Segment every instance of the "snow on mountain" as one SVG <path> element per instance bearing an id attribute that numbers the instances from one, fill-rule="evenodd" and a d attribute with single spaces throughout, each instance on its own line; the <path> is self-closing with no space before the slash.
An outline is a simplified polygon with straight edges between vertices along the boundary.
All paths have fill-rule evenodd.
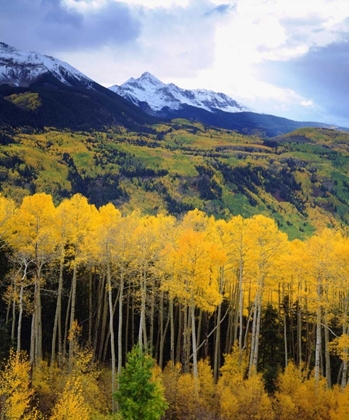
<path id="1" fill-rule="evenodd" d="M 62 61 L 52 57 L 33 52 L 24 52 L 4 43 L 0 42 L 0 84 L 8 84 L 12 86 L 26 87 L 29 86 L 45 74 L 50 74 L 67 86 L 74 86 L 78 85 L 86 87 L 92 87 L 93 81 L 73 67 Z"/>
<path id="2" fill-rule="evenodd" d="M 153 111 L 158 112 L 167 107 L 172 110 L 178 110 L 185 104 L 191 106 L 204 109 L 210 112 L 214 112 L 217 110 L 233 113 L 238 112 L 249 111 L 251 110 L 242 105 L 223 93 L 217 93 L 210 90 L 200 89 L 188 90 L 180 88 L 172 83 L 166 84 L 162 82 L 150 73 L 145 72 L 137 79 L 131 78 L 120 86 L 115 85 L 108 88 L 128 100 L 139 106 L 143 103 L 147 103 Z"/>

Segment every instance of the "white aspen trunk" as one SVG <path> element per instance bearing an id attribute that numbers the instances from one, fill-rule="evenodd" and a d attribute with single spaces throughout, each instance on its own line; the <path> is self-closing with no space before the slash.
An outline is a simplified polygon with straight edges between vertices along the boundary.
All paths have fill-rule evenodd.
<path id="1" fill-rule="evenodd" d="M 190 326 L 191 324 L 191 315 L 190 313 L 188 317 L 188 311 L 190 311 L 190 307 L 185 307 L 184 311 L 183 312 L 183 342 L 184 360 L 183 364 L 184 368 L 184 372 L 187 373 L 189 372 L 190 356 L 190 332 L 192 327 Z"/>
<path id="2" fill-rule="evenodd" d="M 328 318 L 327 309 L 325 309 L 325 321 L 324 319 L 325 325 L 325 329 L 324 333 L 325 341 L 325 354 L 326 376 L 327 388 L 330 389 L 332 385 L 331 380 L 331 367 L 330 360 L 329 339 L 329 330 L 327 327 L 327 322 Z"/>
<path id="3" fill-rule="evenodd" d="M 93 272 L 91 271 L 89 275 L 89 279 L 88 286 L 89 294 L 88 298 L 89 304 L 88 303 L 89 308 L 89 312 L 88 329 L 88 342 L 91 346 L 92 342 L 92 329 L 93 309 L 93 302 L 92 295 L 93 297 L 92 286 Z"/>
<path id="4" fill-rule="evenodd" d="M 259 351 L 259 337 L 260 333 L 261 315 L 262 297 L 260 296 L 258 300 L 257 309 L 257 318 L 255 336 L 255 340 L 253 353 L 252 368 L 252 374 L 254 374 L 257 372 L 257 368 Z"/>
<path id="5" fill-rule="evenodd" d="M 94 351 L 94 357 L 96 358 L 97 354 L 98 340 L 99 336 L 100 324 L 102 316 L 103 301 L 104 297 L 105 285 L 105 273 L 101 273 L 98 289 L 97 302 L 97 312 L 95 324 L 94 337 L 94 341 L 93 345 Z"/>
<path id="6" fill-rule="evenodd" d="M 200 343 L 201 337 L 202 323 L 203 313 L 201 309 L 199 309 L 198 312 L 198 321 L 196 331 L 197 331 L 196 335 L 196 339 L 197 343 Z"/>
<path id="7" fill-rule="evenodd" d="M 101 361 L 104 362 L 106 361 L 107 353 L 109 347 L 110 337 L 110 328 L 108 328 L 107 334 L 105 340 L 105 342 L 103 346 L 103 352 L 102 356 Z M 113 304 L 113 316 L 115 317 L 116 308 L 118 304 L 120 291 L 118 291 L 116 298 Z M 108 304 L 109 306 L 109 303 Z"/>
<path id="8" fill-rule="evenodd" d="M 16 281 L 14 278 L 13 285 L 13 290 L 12 309 L 12 316 L 11 335 L 11 341 L 14 342 L 15 336 L 16 315 L 16 299 L 15 299 L 17 291 Z"/>
<path id="9" fill-rule="evenodd" d="M 248 375 L 249 379 L 255 372 L 253 363 L 254 359 L 254 355 L 256 338 L 256 334 L 257 314 L 257 302 L 256 300 L 253 304 L 254 305 L 253 312 L 252 330 L 251 339 L 250 359 L 249 366 L 249 371 Z M 256 299 L 257 300 L 257 296 Z"/>
<path id="10" fill-rule="evenodd" d="M 53 367 L 55 360 L 56 347 L 57 335 L 58 331 L 58 348 L 59 358 L 60 360 L 62 350 L 61 333 L 61 304 L 62 300 L 63 282 L 64 255 L 63 255 L 60 262 L 59 277 L 58 285 L 57 300 L 55 315 L 53 331 L 52 335 L 51 356 L 51 364 Z"/>
<path id="11" fill-rule="evenodd" d="M 167 332 L 169 324 L 170 324 L 170 316 L 168 315 L 165 327 L 163 327 L 163 312 L 164 304 L 163 306 L 164 295 L 162 291 L 161 296 L 160 314 L 161 320 L 160 324 L 161 326 L 161 334 L 159 348 L 159 366 L 162 370 L 163 366 L 163 360 L 164 346 Z"/>
<path id="12" fill-rule="evenodd" d="M 116 390 L 116 361 L 115 348 L 114 325 L 114 315 L 112 297 L 112 289 L 111 278 L 110 265 L 108 262 L 107 267 L 107 288 L 108 292 L 109 314 L 110 340 L 111 352 L 112 376 L 112 411 L 114 414 L 116 407 L 115 401 L 114 394 Z"/>
<path id="13" fill-rule="evenodd" d="M 122 368 L 123 344 L 122 336 L 123 328 L 123 306 L 124 284 L 124 275 L 122 271 L 120 278 L 120 288 L 119 303 L 118 322 L 118 376 L 122 375 L 121 374 Z"/>
<path id="14" fill-rule="evenodd" d="M 149 339 L 150 347 L 149 352 L 152 357 L 153 357 L 154 353 L 153 351 L 154 347 L 154 325 L 155 305 L 155 287 L 154 282 L 153 280 L 150 295 L 151 293 L 150 300 L 151 298 L 150 307 L 150 330 L 149 335 L 150 335 Z"/>
<path id="15" fill-rule="evenodd" d="M 341 389 L 343 390 L 347 385 L 347 378 L 348 368 L 348 364 L 347 360 L 343 360 L 342 366 L 343 366 L 342 370 L 341 383 Z M 346 353 L 348 353 L 348 349 L 345 349 Z"/>
<path id="16" fill-rule="evenodd" d="M 73 329 L 73 325 L 75 320 L 75 311 L 76 299 L 77 277 L 77 267 L 76 260 L 74 260 L 73 274 L 72 279 L 71 292 L 72 290 L 71 301 L 70 322 L 70 326 L 69 330 L 71 335 L 69 343 L 69 372 L 73 371 L 72 370 L 73 359 L 74 353 L 75 342 L 75 338 L 72 333 Z"/>
<path id="17" fill-rule="evenodd" d="M 22 279 L 20 287 L 19 302 L 19 313 L 17 331 L 17 354 L 19 354 L 21 350 L 21 330 L 22 326 L 23 308 L 23 298 L 24 288 L 23 279 Z"/>
<path id="18" fill-rule="evenodd" d="M 138 337 L 139 345 L 141 350 L 144 348 L 146 352 L 148 348 L 147 343 L 146 321 L 146 292 L 147 288 L 146 283 L 146 270 L 143 270 L 143 272 L 141 278 L 141 309 L 140 320 Z"/>
<path id="19" fill-rule="evenodd" d="M 283 319 L 283 327 L 284 343 L 285 361 L 285 367 L 287 367 L 288 363 L 288 350 L 287 333 L 287 320 L 285 311 L 284 310 Z"/>
<path id="20" fill-rule="evenodd" d="M 35 325 L 35 311 L 32 315 L 31 329 L 30 344 L 30 363 L 32 367 L 34 364 L 35 357 L 34 353 L 35 337 L 34 327 Z"/>
<path id="21" fill-rule="evenodd" d="M 65 358 L 67 349 L 67 345 L 68 329 L 69 315 L 71 303 L 72 290 L 70 288 L 70 290 L 67 307 L 66 311 L 65 322 L 65 326 L 63 342 L 63 358 Z"/>
<path id="22" fill-rule="evenodd" d="M 316 333 L 315 354 L 315 362 L 314 375 L 316 382 L 318 382 L 320 377 L 320 367 L 321 347 L 321 306 L 319 302 L 317 310 L 316 327 Z"/>
<path id="23" fill-rule="evenodd" d="M 301 366 L 302 362 L 302 312 L 301 308 L 300 303 L 298 303 L 297 312 L 297 332 L 298 352 L 298 363 L 299 367 Z"/>
<path id="24" fill-rule="evenodd" d="M 191 309 L 191 329 L 192 335 L 193 365 L 194 385 L 194 389 L 196 396 L 198 393 L 198 369 L 197 348 L 196 332 L 195 319 L 195 307 L 193 303 L 192 302 Z"/>
<path id="25" fill-rule="evenodd" d="M 240 252 L 239 271 L 239 349 L 241 353 L 243 346 L 243 293 L 243 262 L 241 253 Z"/>
<path id="26" fill-rule="evenodd" d="M 174 322 L 174 318 L 173 301 L 171 297 L 169 300 L 169 307 L 170 327 L 170 357 L 172 362 L 174 363 L 175 361 L 175 333 Z"/>
<path id="27" fill-rule="evenodd" d="M 106 343 L 108 346 L 108 344 L 105 339 L 107 334 L 109 330 L 108 325 L 108 311 L 109 313 L 108 304 L 108 300 L 107 285 L 106 287 L 103 294 L 103 309 L 102 313 L 101 334 L 99 347 L 98 356 L 98 360 L 101 361 L 103 356 L 102 357 L 103 353 Z"/>
<path id="28" fill-rule="evenodd" d="M 217 326 L 216 335 L 215 345 L 214 356 L 214 380 L 217 384 L 220 361 L 221 339 L 221 318 L 222 304 L 219 304 L 217 312 L 217 321 L 216 328 Z M 224 270 L 221 266 L 220 273 L 221 271 L 219 286 L 219 291 L 222 295 L 223 291 L 223 282 Z"/>

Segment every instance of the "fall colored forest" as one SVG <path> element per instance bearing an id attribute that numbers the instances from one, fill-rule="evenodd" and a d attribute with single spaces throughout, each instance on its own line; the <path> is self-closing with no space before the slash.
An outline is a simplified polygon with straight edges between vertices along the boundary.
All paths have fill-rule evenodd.
<path id="1" fill-rule="evenodd" d="M 1 330 L 0 419 L 186 419 L 333 419 L 349 419 L 349 390 L 347 386 L 349 351 L 349 239 L 345 231 L 324 228 L 305 240 L 289 240 L 272 219 L 262 215 L 245 218 L 236 215 L 227 220 L 216 219 L 198 210 L 189 211 L 180 219 L 166 214 L 144 215 L 139 212 L 124 214 L 111 203 L 96 209 L 84 196 L 77 194 L 55 206 L 50 194 L 38 193 L 24 198 L 20 205 L 0 195 L 0 258 L 1 281 L 0 326 Z M 127 397 L 135 391 L 141 408 Z M 130 372 L 137 372 L 135 386 Z M 144 400 L 142 392 L 150 394 Z"/>

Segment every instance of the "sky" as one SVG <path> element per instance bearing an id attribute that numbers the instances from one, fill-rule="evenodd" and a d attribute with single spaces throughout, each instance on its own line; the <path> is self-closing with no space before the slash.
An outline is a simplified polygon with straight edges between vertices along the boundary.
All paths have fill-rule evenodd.
<path id="1" fill-rule="evenodd" d="M 173 83 L 182 88 L 191 89 L 202 88 L 224 93 L 256 112 L 276 115 L 300 121 L 316 121 L 349 127 L 349 0 L 101 0 L 0 0 L 0 41 L 25 51 L 34 51 L 55 57 L 67 62 L 97 82 L 107 87 L 116 84 L 120 85 L 131 77 L 137 78 L 147 70 L 165 83 Z"/>

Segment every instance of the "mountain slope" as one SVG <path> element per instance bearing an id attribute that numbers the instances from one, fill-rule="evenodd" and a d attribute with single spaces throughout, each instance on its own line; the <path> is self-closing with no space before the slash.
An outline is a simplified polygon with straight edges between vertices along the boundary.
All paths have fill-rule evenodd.
<path id="1" fill-rule="evenodd" d="M 123 125 L 138 131 L 147 130 L 147 125 L 154 123 L 158 120 L 150 116 L 128 101 L 92 80 L 68 64 L 54 58 L 45 56 L 34 52 L 26 53 L 0 42 L 0 126 L 7 126 L 18 127 L 27 126 L 35 128 L 51 127 L 90 130 L 96 129 L 100 130 L 117 125 Z"/>
<path id="2" fill-rule="evenodd" d="M 138 79 L 131 78 L 120 86 L 115 85 L 110 87 L 110 89 L 137 105 L 141 106 L 143 103 L 147 103 L 152 111 L 155 113 L 161 112 L 164 107 L 170 110 L 176 110 L 181 109 L 183 105 L 191 106 L 211 112 L 218 110 L 229 112 L 236 112 L 249 111 L 248 108 L 242 105 L 223 93 L 217 93 L 209 90 L 201 89 L 186 90 L 180 88 L 173 83 L 165 84 L 148 72 L 144 72 Z"/>
<path id="3" fill-rule="evenodd" d="M 4 130 L 0 131 L 0 193 L 20 202 L 24 195 L 36 192 L 49 192 L 57 202 L 76 193 L 81 193 L 98 207 L 112 201 L 123 213 L 138 209 L 149 214 L 164 212 L 179 215 L 196 208 L 223 218 L 239 214 L 245 217 L 260 213 L 274 218 L 290 238 L 303 237 L 313 233 L 315 229 L 330 226 L 349 226 L 349 178 L 347 171 L 349 164 L 349 133 L 325 129 L 302 129 L 285 136 L 265 141 L 253 136 L 245 136 L 229 131 L 205 127 L 201 124 L 182 120 L 174 120 L 171 124 L 155 124 L 148 133 L 133 132 L 120 126 L 117 130 L 87 132 L 48 130 L 38 133 Z"/>

